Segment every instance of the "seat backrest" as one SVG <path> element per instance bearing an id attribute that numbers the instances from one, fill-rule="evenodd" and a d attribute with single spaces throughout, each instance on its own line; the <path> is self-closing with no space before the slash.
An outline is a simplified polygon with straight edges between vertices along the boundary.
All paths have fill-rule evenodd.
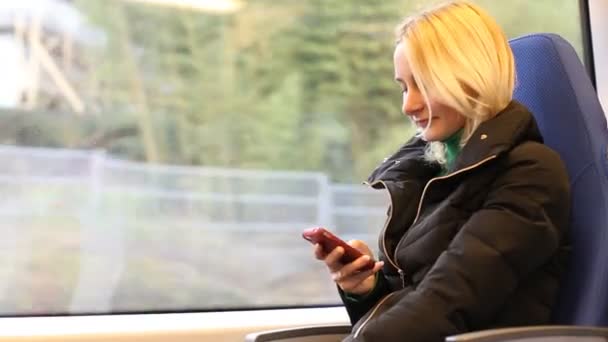
<path id="1" fill-rule="evenodd" d="M 510 40 L 515 57 L 517 75 L 515 99 L 527 106 L 533 113 L 538 123 L 546 144 L 558 152 L 566 165 L 571 185 L 572 199 L 570 234 L 572 253 L 568 269 L 564 277 L 557 306 L 553 313 L 555 323 L 585 325 L 608 326 L 608 131 L 605 117 L 595 91 L 585 69 L 572 46 L 560 36 L 553 34 L 534 34 Z"/>

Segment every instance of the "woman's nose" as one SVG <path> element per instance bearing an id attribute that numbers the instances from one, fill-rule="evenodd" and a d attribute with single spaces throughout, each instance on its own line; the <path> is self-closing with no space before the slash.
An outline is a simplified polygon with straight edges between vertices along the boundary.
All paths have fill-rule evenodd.
<path id="1" fill-rule="evenodd" d="M 420 112 L 424 107 L 425 103 L 422 96 L 419 92 L 415 91 L 409 91 L 403 93 L 403 101 L 402 110 L 404 114 L 409 116 L 414 115 Z"/>

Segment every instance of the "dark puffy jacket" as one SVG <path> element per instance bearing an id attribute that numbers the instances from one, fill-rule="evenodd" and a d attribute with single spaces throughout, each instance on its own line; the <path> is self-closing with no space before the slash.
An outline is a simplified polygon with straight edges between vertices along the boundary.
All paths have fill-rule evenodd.
<path id="1" fill-rule="evenodd" d="M 566 234 L 569 216 L 569 184 L 565 168 L 557 153 L 542 144 L 542 138 L 533 117 L 523 105 L 514 101 L 494 118 L 481 124 L 459 154 L 452 169 L 444 176 L 438 176 L 441 167 L 423 160 L 425 142 L 415 137 L 378 167 L 367 181 L 374 187 L 388 190 L 392 201 L 388 217 L 379 239 L 380 257 L 385 263 L 373 292 L 356 302 L 341 294 L 354 327 L 346 341 L 443 341 L 446 336 L 471 331 L 496 327 L 547 324 L 559 285 L 559 277 L 568 253 Z"/>

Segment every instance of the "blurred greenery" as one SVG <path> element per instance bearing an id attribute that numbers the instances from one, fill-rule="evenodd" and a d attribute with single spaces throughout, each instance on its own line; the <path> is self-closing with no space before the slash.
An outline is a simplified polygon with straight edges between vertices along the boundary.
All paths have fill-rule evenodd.
<path id="1" fill-rule="evenodd" d="M 400 91 L 392 80 L 393 29 L 401 18 L 415 9 L 428 5 L 430 1 L 382 0 L 250 0 L 237 12 L 222 15 L 112 0 L 74 0 L 74 4 L 93 26 L 104 32 L 106 44 L 81 51 L 89 68 L 92 89 L 81 89 L 89 110 L 87 115 L 47 113 L 43 110 L 26 114 L 0 113 L 0 128 L 5 142 L 31 146 L 49 146 L 75 148 L 101 148 L 121 157 L 157 163 L 243 168 L 324 171 L 336 182 L 359 182 L 381 160 L 412 134 L 412 129 L 400 112 Z M 581 53 L 582 48 L 577 0 L 514 0 L 510 1 L 476 0 L 493 14 L 511 37 L 531 32 L 546 31 L 559 33 L 573 43 Z"/>

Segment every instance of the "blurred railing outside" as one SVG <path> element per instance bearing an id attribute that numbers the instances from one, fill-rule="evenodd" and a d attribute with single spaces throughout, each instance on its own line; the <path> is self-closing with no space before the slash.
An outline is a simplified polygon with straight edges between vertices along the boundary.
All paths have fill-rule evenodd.
<path id="1" fill-rule="evenodd" d="M 192 307 L 221 306 L 247 307 L 254 300 L 256 305 L 288 303 L 317 303 L 334 299 L 335 289 L 323 279 L 326 275 L 314 260 L 307 244 L 300 236 L 302 229 L 317 225 L 326 226 L 343 237 L 363 239 L 373 246 L 384 221 L 388 199 L 385 192 L 371 189 L 363 185 L 332 184 L 326 174 L 314 172 L 269 171 L 148 164 L 115 159 L 99 151 L 0 146 L 0 155 L 0 221 L 6 231 L 14 232 L 13 254 L 5 252 L 17 273 L 28 272 L 16 259 L 34 259 L 38 247 L 32 236 L 47 236 L 46 241 L 60 249 L 54 257 L 71 259 L 73 289 L 62 305 L 51 309 L 79 312 L 98 311 L 126 311 L 184 307 L 184 302 L 172 300 L 174 291 Z M 262 289 L 292 277 L 299 277 L 304 283 L 315 282 L 326 287 L 303 299 L 295 286 L 284 282 L 284 295 L 278 297 Z M 37 267 L 53 270 L 59 266 L 44 258 Z M 0 288 L 0 295 L 15 285 L 14 274 Z M 168 297 L 166 303 L 137 299 L 146 296 Z M 189 272 L 207 280 L 183 280 Z M 297 275 L 312 266 L 314 277 Z M 58 247 L 65 239 L 72 240 L 71 248 Z M 251 291 L 267 294 L 247 298 Z M 18 241 L 31 247 L 20 250 Z M 205 298 L 205 304 L 196 301 L 198 297 Z M 259 276 L 259 269 L 264 269 L 264 277 Z M 226 282 L 234 288 L 226 288 Z"/>

